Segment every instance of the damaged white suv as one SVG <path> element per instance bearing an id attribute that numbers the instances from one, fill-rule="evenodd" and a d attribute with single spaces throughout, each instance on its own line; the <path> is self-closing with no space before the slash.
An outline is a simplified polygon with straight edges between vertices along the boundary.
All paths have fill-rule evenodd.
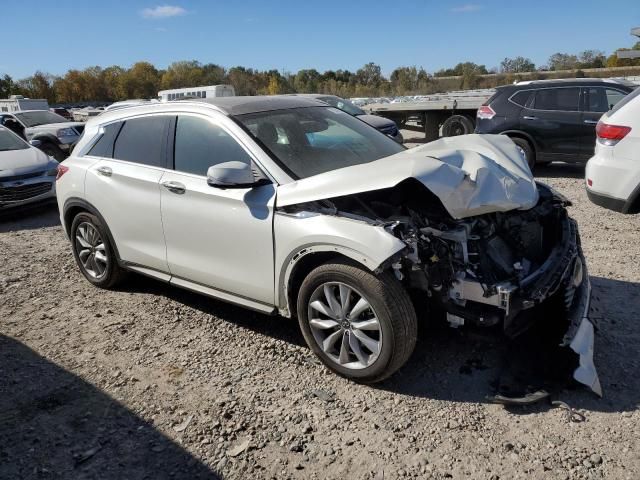
<path id="1" fill-rule="evenodd" d="M 235 97 L 146 105 L 109 112 L 89 121 L 72 157 L 62 163 L 57 184 L 61 218 L 82 273 L 95 286 L 112 288 L 129 269 L 178 286 L 267 313 L 296 316 L 308 345 L 331 370 L 365 383 L 385 379 L 405 363 L 414 348 L 417 329 L 416 307 L 425 308 L 425 318 L 441 317 L 453 325 L 471 324 L 503 329 L 511 337 L 551 314 L 564 333 L 561 341 L 581 356 L 574 378 L 601 392 L 593 362 L 593 327 L 588 318 L 590 285 L 575 222 L 566 215 L 568 201 L 546 186 L 537 183 L 509 137 L 472 135 L 444 139 L 409 151 L 365 123 L 341 111 L 309 98 L 287 97 Z"/>

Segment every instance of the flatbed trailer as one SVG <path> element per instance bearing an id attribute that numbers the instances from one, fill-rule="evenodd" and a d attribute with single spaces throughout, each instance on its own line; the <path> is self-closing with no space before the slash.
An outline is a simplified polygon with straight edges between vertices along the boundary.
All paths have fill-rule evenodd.
<path id="1" fill-rule="evenodd" d="M 483 90 L 429 95 L 415 100 L 392 103 L 373 103 L 361 107 L 369 113 L 376 114 L 394 120 L 400 128 L 423 131 L 427 142 L 438 139 L 442 130 L 442 136 L 453 136 L 472 133 L 475 129 L 476 113 L 479 107 L 491 97 L 496 90 Z M 418 125 L 410 125 L 410 121 L 415 121 Z"/>

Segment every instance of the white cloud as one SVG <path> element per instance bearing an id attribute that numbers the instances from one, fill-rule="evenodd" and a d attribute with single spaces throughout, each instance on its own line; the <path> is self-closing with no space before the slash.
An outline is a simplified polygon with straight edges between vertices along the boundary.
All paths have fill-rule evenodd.
<path id="1" fill-rule="evenodd" d="M 451 11 L 455 13 L 468 13 L 477 11 L 483 8 L 479 5 L 475 4 L 466 4 L 456 7 L 452 8 Z"/>
<path id="2" fill-rule="evenodd" d="M 162 5 L 151 8 L 146 8 L 141 11 L 142 17 L 148 19 L 161 19 L 185 15 L 187 12 L 185 9 L 179 6 L 166 5 Z"/>

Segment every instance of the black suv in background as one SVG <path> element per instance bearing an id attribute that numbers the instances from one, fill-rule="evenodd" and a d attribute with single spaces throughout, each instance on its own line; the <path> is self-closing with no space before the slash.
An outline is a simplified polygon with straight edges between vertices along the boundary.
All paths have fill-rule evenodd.
<path id="1" fill-rule="evenodd" d="M 600 117 L 637 86 L 624 80 L 606 79 L 561 79 L 520 82 L 512 85 L 498 87 L 496 93 L 477 111 L 476 133 L 506 134 L 521 148 L 532 170 L 536 163 L 543 164 L 553 161 L 574 162 L 585 162 L 593 155 L 596 138 L 595 127 Z"/>

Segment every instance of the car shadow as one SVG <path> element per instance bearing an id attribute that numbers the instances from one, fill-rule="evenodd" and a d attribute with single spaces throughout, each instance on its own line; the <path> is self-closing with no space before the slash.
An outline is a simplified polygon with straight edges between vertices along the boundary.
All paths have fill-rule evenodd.
<path id="1" fill-rule="evenodd" d="M 57 205 L 54 200 L 46 203 L 42 203 L 0 211 L 0 233 L 5 233 L 24 230 L 31 230 L 45 228 L 60 225 L 60 219 Z"/>
<path id="2" fill-rule="evenodd" d="M 0 479 L 25 479 L 48 478 L 54 479 L 97 478 L 109 480 L 186 478 L 191 479 L 217 479 L 222 478 L 180 446 L 169 439 L 144 420 L 105 393 L 81 378 L 48 360 L 15 339 L 0 334 L 0 445 Z"/>
<path id="3" fill-rule="evenodd" d="M 640 399 L 640 379 L 632 373 L 639 370 L 636 347 L 640 340 L 640 323 L 633 318 L 633 312 L 640 311 L 640 284 L 592 276 L 593 294 L 592 317 L 599 326 L 595 347 L 596 363 L 604 392 L 602 399 L 571 379 L 571 374 L 576 365 L 577 357 L 567 348 L 558 348 L 556 336 L 546 343 L 540 341 L 542 333 L 533 331 L 520 337 L 515 341 L 510 341 L 498 332 L 485 329 L 478 330 L 467 328 L 456 330 L 440 324 L 430 326 L 427 319 L 422 317 L 415 351 L 406 365 L 388 380 L 370 387 L 409 396 L 459 402 L 484 403 L 505 382 L 514 381 L 515 385 L 547 389 L 553 399 L 561 399 L 574 407 L 595 411 L 615 412 L 633 410 Z M 142 292 L 165 296 L 179 303 L 256 333 L 307 348 L 295 319 L 264 315 L 143 277 L 136 276 L 123 288 L 129 292 Z M 523 407 L 520 413 L 533 412 L 547 405 Z"/>
<path id="4" fill-rule="evenodd" d="M 585 177 L 585 164 L 575 164 L 555 162 L 545 165 L 536 165 L 534 173 L 534 177 L 553 178 L 572 178 L 576 179 Z"/>

